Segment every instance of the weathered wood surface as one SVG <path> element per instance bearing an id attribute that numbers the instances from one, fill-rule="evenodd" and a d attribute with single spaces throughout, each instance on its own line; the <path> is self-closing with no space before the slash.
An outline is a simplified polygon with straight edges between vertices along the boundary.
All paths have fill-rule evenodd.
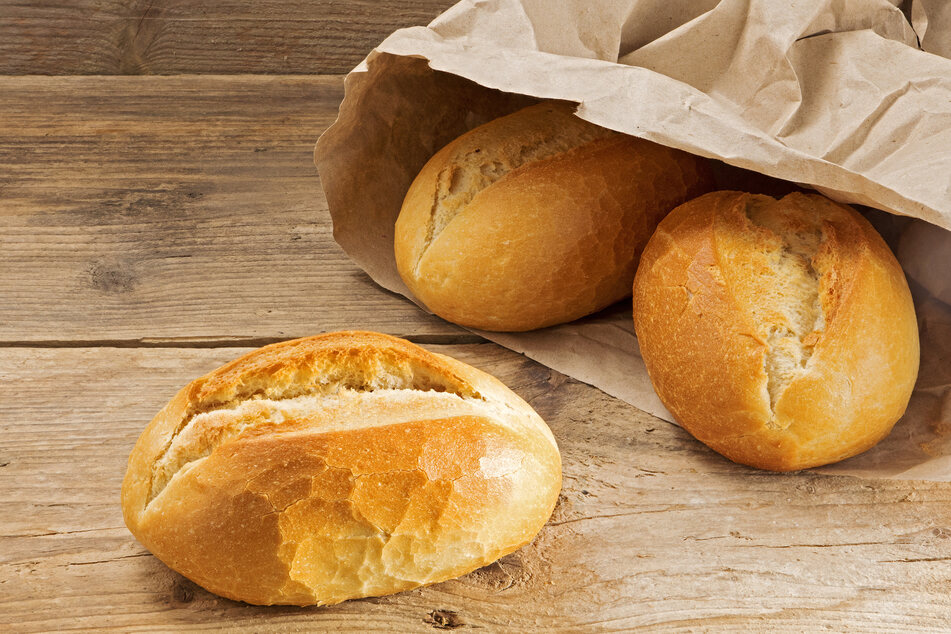
<path id="1" fill-rule="evenodd" d="M 425 336 L 464 332 L 424 313 L 401 298 L 384 293 L 350 262 L 332 238 L 328 213 L 312 157 L 315 140 L 334 119 L 344 89 L 340 77 L 185 77 L 141 78 L 0 78 L 0 342 L 105 342 L 112 345 L 205 341 L 262 342 L 345 328 L 378 329 Z"/>
<path id="2" fill-rule="evenodd" d="M 385 598 L 349 602 L 330 608 L 257 608 L 218 598 L 164 568 L 123 527 L 117 496 L 128 452 L 146 422 L 183 383 L 248 349 L 5 349 L 0 357 L 0 376 L 9 397 L 0 402 L 0 631 L 141 629 L 366 630 L 428 631 L 440 626 L 522 632 L 545 628 L 769 629 L 773 631 L 937 631 L 947 627 L 951 606 L 951 488 L 946 485 L 765 473 L 734 466 L 711 453 L 679 429 L 492 344 L 430 347 L 494 373 L 532 404 L 550 424 L 563 449 L 565 486 L 552 520 L 533 543 L 498 563 L 457 580 Z"/>
<path id="3" fill-rule="evenodd" d="M 407 631 L 470 626 L 507 632 L 552 628 L 815 631 L 941 631 L 951 620 L 951 485 L 764 473 L 732 465 L 709 452 L 680 430 L 587 387 L 439 321 L 373 286 L 332 242 L 326 209 L 311 161 L 312 143 L 333 118 L 342 92 L 340 78 L 311 77 L 20 78 L 0 79 L 0 631 L 185 629 Z M 430 588 L 328 608 L 256 608 L 216 598 L 173 573 L 144 551 L 122 525 L 117 491 L 134 438 L 175 390 L 190 379 L 265 341 L 348 327 L 374 328 L 427 343 L 454 342 L 470 345 L 431 346 L 494 373 L 530 401 L 550 423 L 564 451 L 565 489 L 553 519 L 532 545 L 479 572 Z"/>
<path id="4" fill-rule="evenodd" d="M 0 75 L 104 75 L 201 73 L 206 74 L 335 74 L 348 72 L 394 29 L 425 24 L 456 2 L 452 0 L 77 0 L 66 2 L 0 0 Z"/>

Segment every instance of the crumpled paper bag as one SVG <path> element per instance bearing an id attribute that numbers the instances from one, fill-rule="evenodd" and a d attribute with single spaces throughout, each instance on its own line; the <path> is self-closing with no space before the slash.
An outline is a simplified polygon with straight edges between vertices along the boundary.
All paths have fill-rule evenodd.
<path id="1" fill-rule="evenodd" d="M 318 141 L 316 160 L 339 244 L 379 285 L 412 298 L 397 274 L 393 253 L 393 226 L 408 187 L 425 162 L 441 147 L 469 129 L 545 98 L 578 103 L 577 115 L 602 126 L 718 160 L 721 187 L 780 194 L 798 184 L 845 202 L 865 205 L 901 216 L 870 212 L 871 218 L 898 252 L 914 291 L 922 338 L 922 368 L 908 412 L 885 441 L 865 454 L 819 471 L 863 476 L 951 481 L 951 285 L 946 282 L 951 255 L 951 137 L 951 58 L 951 8 L 946 1 L 826 0 L 793 3 L 776 0 L 464 0 L 428 25 L 396 31 L 349 75 L 338 121 Z M 533 332 L 479 334 L 669 421 L 673 420 L 652 391 L 633 332 L 630 303 L 623 302 L 596 315 L 572 323 Z"/>

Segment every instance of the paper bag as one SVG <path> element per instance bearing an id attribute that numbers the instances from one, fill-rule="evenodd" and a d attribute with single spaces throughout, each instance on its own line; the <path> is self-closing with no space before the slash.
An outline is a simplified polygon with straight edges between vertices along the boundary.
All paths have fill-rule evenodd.
<path id="1" fill-rule="evenodd" d="M 339 244 L 379 285 L 412 298 L 397 274 L 393 253 L 394 223 L 407 189 L 422 166 L 442 146 L 471 128 L 545 98 L 577 102 L 578 116 L 605 127 L 722 161 L 721 186 L 750 189 L 803 185 L 832 197 L 906 217 L 872 213 L 872 218 L 898 251 L 915 293 L 922 338 L 922 365 L 919 381 L 905 417 L 886 440 L 869 452 L 820 471 L 874 477 L 951 480 L 951 296 L 947 270 L 934 274 L 935 262 L 951 263 L 951 135 L 951 61 L 941 55 L 951 55 L 951 8 L 942 0 L 915 0 L 900 7 L 886 0 L 826 0 L 792 3 L 780 0 L 467 0 L 456 5 L 428 26 L 396 31 L 348 76 L 339 119 L 318 142 L 316 159 Z M 480 333 L 484 336 L 666 420 L 673 420 L 654 394 L 638 352 L 628 301 L 576 322 L 529 333 Z M 756 178 L 744 178 L 742 170 L 757 172 Z"/>

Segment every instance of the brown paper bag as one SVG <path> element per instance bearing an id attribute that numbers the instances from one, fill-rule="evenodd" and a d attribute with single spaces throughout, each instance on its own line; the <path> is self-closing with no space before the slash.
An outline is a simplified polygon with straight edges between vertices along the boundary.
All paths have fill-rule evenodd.
<path id="1" fill-rule="evenodd" d="M 398 30 L 348 76 L 339 119 L 318 142 L 316 160 L 334 224 L 335 237 L 352 258 L 381 286 L 410 297 L 397 273 L 393 256 L 393 226 L 409 184 L 430 156 L 464 131 L 543 98 L 578 102 L 578 116 L 606 127 L 721 161 L 725 188 L 742 175 L 736 168 L 812 188 L 841 201 L 863 205 L 918 220 L 871 214 L 897 248 L 915 293 L 922 337 L 922 366 L 918 385 L 906 414 L 889 437 L 870 452 L 820 471 L 874 477 L 951 480 L 951 283 L 951 143 L 951 61 L 941 55 L 951 55 L 951 4 L 940 0 L 914 0 L 899 7 L 887 0 L 819 0 L 807 3 L 758 0 L 466 0 L 437 18 L 430 26 Z M 479 333 L 662 418 L 673 421 L 652 390 L 634 338 L 629 301 L 577 322 L 528 333 Z M 777 182 L 760 177 L 745 182 L 769 189 Z"/>

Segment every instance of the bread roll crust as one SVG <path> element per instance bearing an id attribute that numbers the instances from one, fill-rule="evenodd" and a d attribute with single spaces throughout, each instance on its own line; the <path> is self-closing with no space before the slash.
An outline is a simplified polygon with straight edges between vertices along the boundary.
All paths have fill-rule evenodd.
<path id="1" fill-rule="evenodd" d="M 575 117 L 567 104 L 543 103 L 491 122 L 467 133 L 438 152 L 423 168 L 408 192 L 396 225 L 395 252 L 399 273 L 415 296 L 440 317 L 466 326 L 496 331 L 524 331 L 573 320 L 596 311 L 629 295 L 640 251 L 661 218 L 676 205 L 711 188 L 712 180 L 704 160 L 686 153 L 601 128 Z"/>
<path id="2" fill-rule="evenodd" d="M 166 406 L 143 433 L 131 455 L 122 493 L 123 513 L 129 530 L 164 563 L 218 595 L 255 604 L 330 604 L 357 597 L 386 594 L 459 576 L 489 563 L 529 542 L 551 514 L 562 482 L 558 448 L 546 425 L 527 404 L 490 376 L 457 361 L 383 334 L 335 333 L 260 348 L 188 385 Z"/>
<path id="3" fill-rule="evenodd" d="M 769 470 L 790 471 L 835 462 L 867 450 L 886 436 L 905 410 L 917 376 L 919 353 L 917 324 L 909 289 L 897 261 L 871 225 L 852 209 L 817 195 L 791 194 L 780 200 L 737 192 L 713 192 L 676 208 L 660 225 L 645 250 L 634 286 L 634 322 L 642 355 L 657 394 L 679 422 L 698 439 L 733 461 Z"/>

